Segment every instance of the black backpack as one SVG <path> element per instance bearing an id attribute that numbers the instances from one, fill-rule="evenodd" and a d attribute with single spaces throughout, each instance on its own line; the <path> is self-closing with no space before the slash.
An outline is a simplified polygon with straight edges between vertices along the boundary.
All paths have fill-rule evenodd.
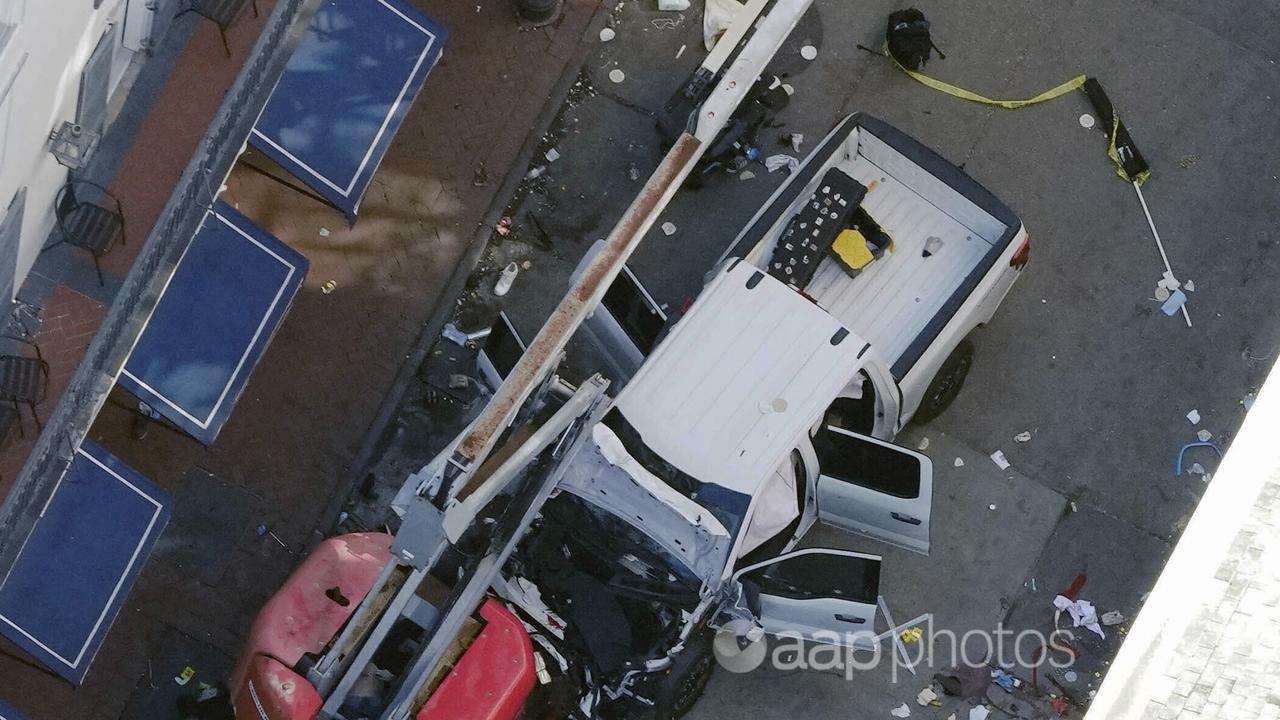
<path id="1" fill-rule="evenodd" d="M 926 65 L 931 56 L 931 52 L 937 49 L 932 40 L 930 32 L 930 25 L 922 12 L 914 8 L 892 12 L 888 17 L 886 36 L 888 52 L 900 65 L 909 70 L 917 70 Z M 939 57 L 945 59 L 945 55 L 938 49 Z"/>

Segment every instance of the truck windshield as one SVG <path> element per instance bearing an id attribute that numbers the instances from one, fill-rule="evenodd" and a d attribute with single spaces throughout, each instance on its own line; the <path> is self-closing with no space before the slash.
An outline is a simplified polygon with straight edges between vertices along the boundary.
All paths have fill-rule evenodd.
<path id="1" fill-rule="evenodd" d="M 701 481 L 675 467 L 646 445 L 640 434 L 615 407 L 608 412 L 603 420 L 603 424 L 615 433 L 628 453 L 649 472 L 680 493 L 708 510 L 728 531 L 731 536 L 736 536 L 742 524 L 751 499 L 746 495 L 715 484 Z"/>

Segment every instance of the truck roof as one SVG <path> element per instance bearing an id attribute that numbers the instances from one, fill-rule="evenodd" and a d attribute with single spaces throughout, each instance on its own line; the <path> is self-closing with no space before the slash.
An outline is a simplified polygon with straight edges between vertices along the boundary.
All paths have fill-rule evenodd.
<path id="1" fill-rule="evenodd" d="M 785 458 L 857 372 L 867 343 L 818 306 L 755 267 L 735 260 L 715 277 L 616 399 L 616 406 L 651 450 L 693 478 L 751 496 Z"/>

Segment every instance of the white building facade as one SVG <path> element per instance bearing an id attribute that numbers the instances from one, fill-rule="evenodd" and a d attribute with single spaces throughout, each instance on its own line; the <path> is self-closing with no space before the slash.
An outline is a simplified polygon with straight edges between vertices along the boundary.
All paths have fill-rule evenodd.
<path id="1" fill-rule="evenodd" d="M 171 17 L 173 2 L 150 0 L 0 0 L 0 309 L 6 308 L 32 267 L 55 224 L 54 203 L 71 170 L 52 153 L 50 137 L 68 122 L 81 126 L 81 139 L 100 135 L 108 125 L 113 96 L 123 93 L 130 83 L 123 82 L 132 63 L 147 52 L 152 34 Z"/>

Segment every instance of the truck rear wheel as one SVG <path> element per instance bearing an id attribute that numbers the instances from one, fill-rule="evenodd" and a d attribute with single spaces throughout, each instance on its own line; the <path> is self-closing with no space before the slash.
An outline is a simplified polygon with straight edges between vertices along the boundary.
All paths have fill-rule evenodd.
<path id="1" fill-rule="evenodd" d="M 974 353 L 974 346 L 968 338 L 964 338 L 944 362 L 926 390 L 923 398 L 912 419 L 916 424 L 922 424 L 933 420 L 945 411 L 957 396 L 972 365 Z"/>

